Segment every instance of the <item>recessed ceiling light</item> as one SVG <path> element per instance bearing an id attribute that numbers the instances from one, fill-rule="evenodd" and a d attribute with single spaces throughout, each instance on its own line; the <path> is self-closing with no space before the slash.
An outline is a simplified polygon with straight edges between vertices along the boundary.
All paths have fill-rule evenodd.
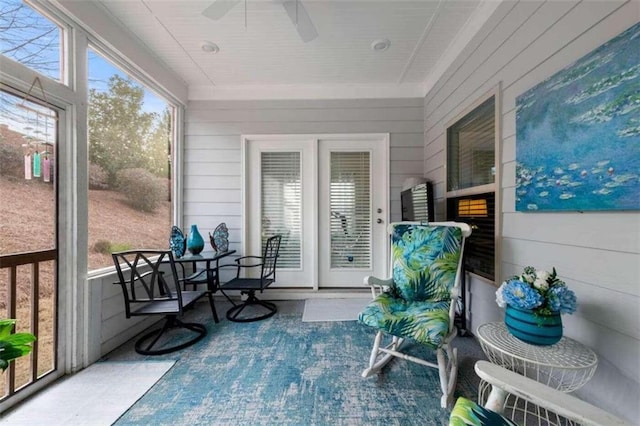
<path id="1" fill-rule="evenodd" d="M 388 39 L 380 39 L 373 41 L 371 45 L 371 49 L 376 52 L 380 52 L 384 51 L 388 49 L 391 43 Z"/>
<path id="2" fill-rule="evenodd" d="M 220 49 L 219 48 L 216 44 L 208 41 L 204 41 L 201 45 L 201 48 L 204 52 L 209 53 L 214 53 L 212 54 L 218 53 Z"/>

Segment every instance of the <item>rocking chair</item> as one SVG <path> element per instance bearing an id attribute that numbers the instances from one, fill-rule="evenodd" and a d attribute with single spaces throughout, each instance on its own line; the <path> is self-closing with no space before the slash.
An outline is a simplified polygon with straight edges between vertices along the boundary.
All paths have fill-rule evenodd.
<path id="1" fill-rule="evenodd" d="M 457 351 L 451 347 L 451 342 L 458 333 L 454 323 L 455 311 L 462 271 L 462 256 L 465 239 L 471 234 L 471 228 L 465 223 L 445 222 L 435 223 L 401 222 L 390 224 L 392 277 L 385 280 L 367 276 L 363 282 L 370 286 L 374 299 L 359 315 L 360 322 L 377 330 L 368 368 L 362 373 L 363 378 L 379 372 L 394 356 L 426 366 L 438 369 L 442 394 L 441 405 L 444 409 L 451 403 L 457 376 Z M 400 352 L 405 338 L 436 351 L 437 364 Z M 391 338 L 391 343 L 386 346 L 382 345 L 384 335 Z"/>

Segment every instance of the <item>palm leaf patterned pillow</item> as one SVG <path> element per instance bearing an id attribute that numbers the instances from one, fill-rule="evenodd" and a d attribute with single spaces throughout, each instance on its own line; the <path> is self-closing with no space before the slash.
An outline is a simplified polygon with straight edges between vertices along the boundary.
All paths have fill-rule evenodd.
<path id="1" fill-rule="evenodd" d="M 461 230 L 456 227 L 422 225 L 410 224 L 399 224 L 394 227 L 392 238 L 392 249 L 394 289 L 392 291 L 408 301 L 420 301 L 429 300 L 433 301 L 448 300 L 454 283 L 461 250 L 462 236 Z"/>
<path id="2" fill-rule="evenodd" d="M 461 396 L 457 401 L 450 416 L 449 426 L 480 426 L 484 425 L 497 426 L 517 426 L 517 424 L 495 412 L 489 410 Z"/>

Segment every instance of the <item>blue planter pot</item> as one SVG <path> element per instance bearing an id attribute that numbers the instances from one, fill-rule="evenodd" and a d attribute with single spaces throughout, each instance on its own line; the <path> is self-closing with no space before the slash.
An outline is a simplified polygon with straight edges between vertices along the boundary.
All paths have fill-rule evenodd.
<path id="1" fill-rule="evenodd" d="M 509 332 L 517 338 L 527 343 L 535 345 L 552 345 L 558 342 L 562 337 L 562 322 L 560 313 L 556 313 L 551 315 L 542 315 L 536 314 L 531 310 L 527 310 L 514 307 L 507 305 L 505 316 L 505 324 Z"/>
<path id="2" fill-rule="evenodd" d="M 195 255 L 199 254 L 203 250 L 204 246 L 204 240 L 198 230 L 197 225 L 191 225 L 191 229 L 187 239 L 187 248 L 189 252 Z"/>

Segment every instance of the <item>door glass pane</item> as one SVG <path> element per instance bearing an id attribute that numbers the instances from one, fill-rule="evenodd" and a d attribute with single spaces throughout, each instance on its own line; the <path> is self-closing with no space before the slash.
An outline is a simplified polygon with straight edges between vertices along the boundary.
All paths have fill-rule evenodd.
<path id="1" fill-rule="evenodd" d="M 55 163 L 57 151 L 57 111 L 39 104 L 0 90 L 0 193 L 0 273 L 0 318 L 16 318 L 16 332 L 27 332 L 37 335 L 33 353 L 18 359 L 9 367 L 15 369 L 15 381 L 10 385 L 9 374 L 0 374 L 0 401 L 10 396 L 15 390 L 32 382 L 55 369 L 56 355 L 56 248 L 56 170 Z"/>
<path id="2" fill-rule="evenodd" d="M 301 170 L 301 152 L 261 152 L 261 161 L 262 248 L 267 239 L 276 234 L 281 234 L 282 238 L 278 261 L 278 268 L 301 268 L 301 260 L 302 189 Z"/>
<path id="3" fill-rule="evenodd" d="M 54 167 L 56 150 L 57 116 L 54 110 L 26 100 L 4 91 L 0 91 L 0 172 L 2 201 L 0 205 L 0 254 L 18 253 L 55 248 L 55 210 Z"/>
<path id="4" fill-rule="evenodd" d="M 370 152 L 330 152 L 330 198 L 331 268 L 369 268 L 371 264 L 371 231 L 372 221 L 371 213 Z"/>

